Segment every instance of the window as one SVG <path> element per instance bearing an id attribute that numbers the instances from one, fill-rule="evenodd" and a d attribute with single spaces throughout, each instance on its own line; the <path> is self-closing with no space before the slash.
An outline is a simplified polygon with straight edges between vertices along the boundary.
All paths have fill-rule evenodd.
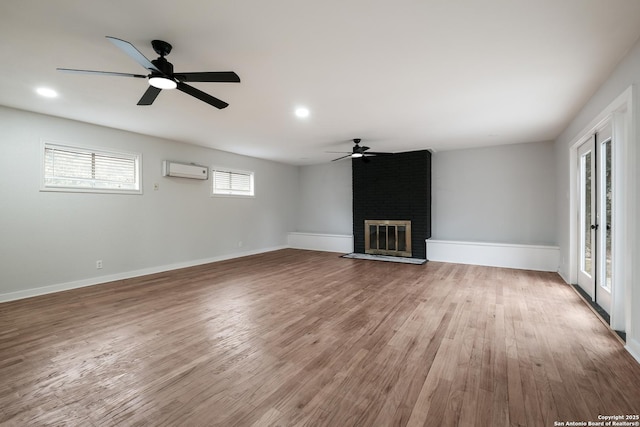
<path id="1" fill-rule="evenodd" d="M 45 142 L 44 146 L 43 185 L 42 190 L 51 191 L 105 192 L 110 193 L 134 193 L 141 194 L 140 175 L 141 154 L 137 154 L 105 151 L 86 148 L 68 146 Z"/>
<path id="2" fill-rule="evenodd" d="M 253 172 L 224 169 L 212 167 L 213 185 L 213 194 L 217 195 L 254 196 L 254 174 Z"/>

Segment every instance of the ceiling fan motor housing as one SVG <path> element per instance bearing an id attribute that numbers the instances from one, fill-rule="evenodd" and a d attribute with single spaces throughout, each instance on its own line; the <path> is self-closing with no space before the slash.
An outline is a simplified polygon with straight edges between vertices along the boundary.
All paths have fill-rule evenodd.
<path id="1" fill-rule="evenodd" d="M 173 65 L 169 62 L 163 57 L 162 56 L 159 58 L 151 61 L 153 65 L 161 71 L 164 75 L 171 76 L 173 75 Z"/>

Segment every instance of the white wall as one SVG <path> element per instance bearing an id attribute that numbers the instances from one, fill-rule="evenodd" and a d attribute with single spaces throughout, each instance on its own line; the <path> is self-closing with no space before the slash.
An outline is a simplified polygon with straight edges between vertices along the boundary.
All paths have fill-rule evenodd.
<path id="1" fill-rule="evenodd" d="M 0 295 L 60 284 L 148 269 L 160 269 L 165 266 L 261 251 L 287 245 L 287 232 L 295 229 L 298 189 L 298 167 L 286 165 L 83 123 L 0 107 L 0 168 L 3 178 L 0 182 Z M 41 139 L 142 153 L 143 195 L 40 192 Z M 161 162 L 166 159 L 255 171 L 256 198 L 210 197 L 212 182 L 161 177 Z M 103 260 L 104 269 L 96 270 L 97 259 Z M 153 191 L 154 182 L 159 184 L 159 191 Z"/>
<path id="2" fill-rule="evenodd" d="M 300 184 L 298 197 L 299 201 L 298 216 L 296 231 L 303 232 L 348 235 L 352 235 L 352 168 L 350 160 L 346 159 L 341 161 L 318 165 L 300 166 Z"/>
<path id="3" fill-rule="evenodd" d="M 630 219 L 627 224 L 621 225 L 626 229 L 621 231 L 630 241 L 626 252 L 617 254 L 631 261 L 624 263 L 623 277 L 615 278 L 626 283 L 625 299 L 628 305 L 629 327 L 627 331 L 627 347 L 640 361 L 640 266 L 640 253 L 638 243 L 640 239 L 640 227 L 636 226 L 640 205 L 640 199 L 637 195 L 640 177 L 637 170 L 640 163 L 640 150 L 638 146 L 640 139 L 640 112 L 638 106 L 638 85 L 640 81 L 640 42 L 638 42 L 618 65 L 609 77 L 593 95 L 555 142 L 556 164 L 558 180 L 557 191 L 557 216 L 558 241 L 561 253 L 560 273 L 565 279 L 570 277 L 569 265 L 570 257 L 570 219 L 572 214 L 570 210 L 570 155 L 571 145 L 584 129 L 619 96 L 625 92 L 630 86 L 634 86 L 634 97 L 632 101 L 631 132 L 626 154 L 628 158 L 623 160 L 629 165 L 627 172 L 629 185 L 622 196 L 625 206 L 625 216 Z"/>
<path id="4" fill-rule="evenodd" d="M 556 244 L 555 166 L 553 142 L 538 142 L 439 152 L 432 154 L 432 238 L 440 240 L 495 242 L 517 244 L 552 245 Z"/>

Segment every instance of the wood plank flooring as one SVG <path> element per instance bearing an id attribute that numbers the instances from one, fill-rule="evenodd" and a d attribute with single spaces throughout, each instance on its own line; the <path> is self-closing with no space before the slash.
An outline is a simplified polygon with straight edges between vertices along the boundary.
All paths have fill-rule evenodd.
<path id="1" fill-rule="evenodd" d="M 430 262 L 422 266 L 338 258 L 336 254 L 288 249 L 249 257 L 0 304 L 0 425 L 25 426 L 50 425 L 106 426 L 112 425 L 324 426 L 553 426 L 555 421 L 598 421 L 598 415 L 636 414 L 640 412 L 640 366 L 557 274 Z"/>

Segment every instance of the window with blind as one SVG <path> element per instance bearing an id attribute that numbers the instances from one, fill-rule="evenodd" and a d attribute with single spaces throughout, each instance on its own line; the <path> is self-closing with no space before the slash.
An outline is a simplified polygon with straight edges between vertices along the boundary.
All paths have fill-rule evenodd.
<path id="1" fill-rule="evenodd" d="M 212 168 L 213 186 L 213 195 L 254 196 L 254 174 L 253 172 L 216 168 Z"/>
<path id="2" fill-rule="evenodd" d="M 141 193 L 140 176 L 140 154 L 114 152 L 61 145 L 44 142 L 43 190 L 56 191 L 100 192 L 115 193 Z"/>

